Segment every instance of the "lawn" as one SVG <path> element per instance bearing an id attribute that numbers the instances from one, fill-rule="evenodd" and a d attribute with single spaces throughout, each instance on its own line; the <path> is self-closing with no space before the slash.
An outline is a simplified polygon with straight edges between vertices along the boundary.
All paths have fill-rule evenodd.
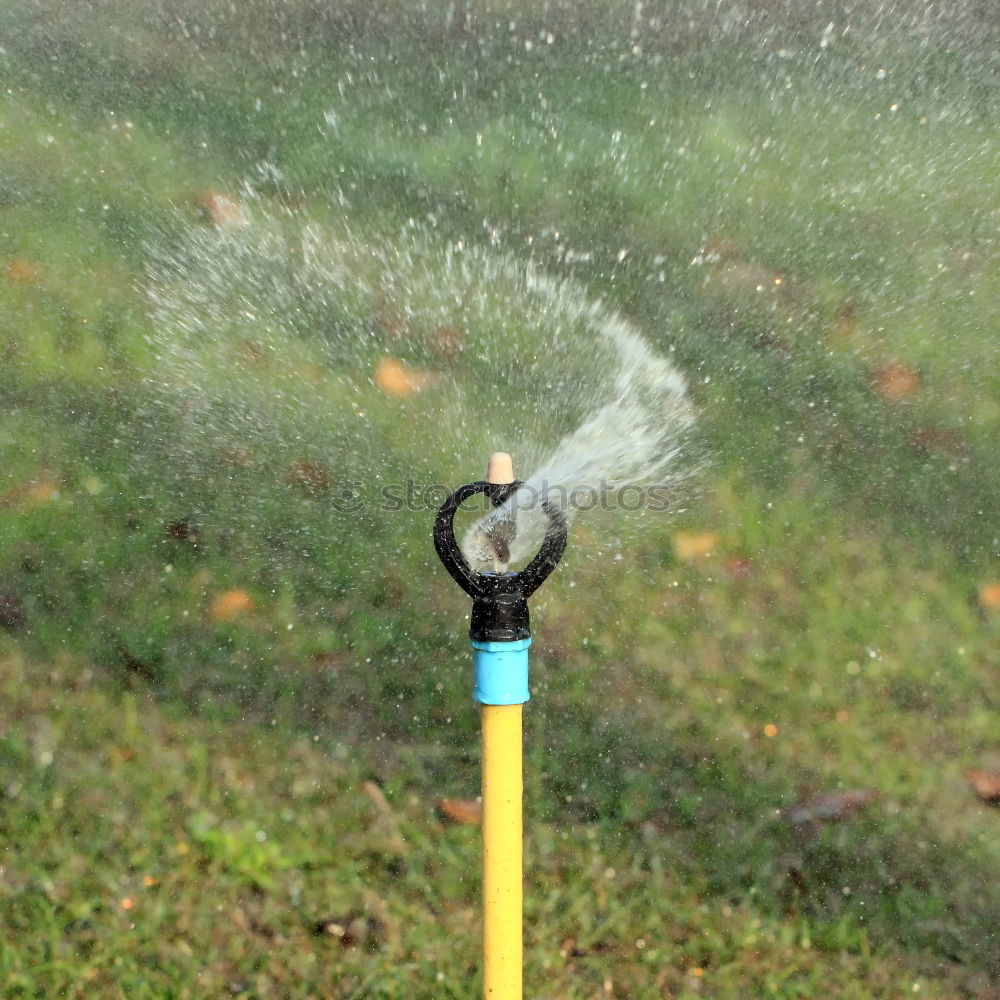
<path id="1" fill-rule="evenodd" d="M 685 373 L 697 416 L 668 513 L 579 515 L 562 565 L 533 601 L 532 701 L 526 713 L 526 981 L 528 995 L 544 998 L 996 997 L 1000 978 L 1000 817 L 983 784 L 1000 780 L 1000 470 L 993 455 L 1000 421 L 997 99 L 988 7 L 936 14 L 917 2 L 803 13 L 793 4 L 463 4 L 266 2 L 65 4 L 17 0 L 0 12 L 0 365 L 0 993 L 5 997 L 472 997 L 478 989 L 478 829 L 441 800 L 475 800 L 479 755 L 464 598 L 433 558 L 429 490 L 479 478 L 486 454 L 503 446 L 526 474 L 579 419 L 602 364 L 575 306 L 620 316 Z M 411 477 L 419 500 L 390 509 L 379 497 Z M 526 294 L 531 273 L 552 278 L 552 299 Z"/>

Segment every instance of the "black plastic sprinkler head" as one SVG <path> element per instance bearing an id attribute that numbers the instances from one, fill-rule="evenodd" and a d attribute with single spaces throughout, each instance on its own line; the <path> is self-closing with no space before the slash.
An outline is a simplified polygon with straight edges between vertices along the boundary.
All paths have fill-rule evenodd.
<path id="1" fill-rule="evenodd" d="M 477 572 L 472 569 L 462 553 L 454 535 L 454 517 L 460 506 L 473 495 L 485 494 L 494 507 L 499 508 L 524 484 L 512 478 L 512 471 L 508 482 L 492 482 L 488 479 L 464 485 L 449 496 L 438 511 L 433 532 L 435 548 L 440 559 L 451 576 L 473 600 L 470 636 L 475 643 L 513 642 L 530 638 L 530 623 L 527 601 L 555 568 L 567 545 L 567 524 L 562 512 L 547 500 L 542 501 L 541 506 L 548 519 L 548 526 L 539 551 L 528 565 L 519 572 Z M 513 538 L 502 536 L 492 539 L 503 558 L 509 554 L 503 550 Z M 500 453 L 509 467 L 509 457 Z"/>

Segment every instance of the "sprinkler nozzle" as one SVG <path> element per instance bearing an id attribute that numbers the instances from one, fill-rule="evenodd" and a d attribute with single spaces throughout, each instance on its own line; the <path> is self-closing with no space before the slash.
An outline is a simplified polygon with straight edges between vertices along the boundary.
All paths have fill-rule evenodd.
<path id="1" fill-rule="evenodd" d="M 523 483 L 514 479 L 511 457 L 505 453 L 495 453 L 490 459 L 485 480 L 464 485 L 449 496 L 438 511 L 433 532 L 435 548 L 444 566 L 452 577 L 473 600 L 470 630 L 471 639 L 480 642 L 511 642 L 530 638 L 530 622 L 527 601 L 553 570 L 564 552 L 567 541 L 567 526 L 563 514 L 546 499 L 540 504 L 548 519 L 548 526 L 540 549 L 530 563 L 520 572 L 476 572 L 471 569 L 454 536 L 454 517 L 461 504 L 471 497 L 481 493 L 486 495 L 494 507 L 500 508 Z M 498 536 L 490 539 L 500 552 L 501 545 L 506 549 L 513 537 L 513 524 Z"/>
<path id="2" fill-rule="evenodd" d="M 510 561 L 510 549 L 516 536 L 516 519 L 513 511 L 509 510 L 488 520 L 483 527 L 485 538 L 493 552 L 495 563 L 494 570 L 507 565 Z M 491 455 L 487 465 L 485 481 L 492 486 L 508 486 L 515 482 L 512 459 L 508 453 L 498 452 Z"/>
<path id="3" fill-rule="evenodd" d="M 515 481 L 512 458 L 507 452 L 496 452 L 491 455 L 487 465 L 485 481 L 491 484 L 504 485 L 511 484 Z"/>

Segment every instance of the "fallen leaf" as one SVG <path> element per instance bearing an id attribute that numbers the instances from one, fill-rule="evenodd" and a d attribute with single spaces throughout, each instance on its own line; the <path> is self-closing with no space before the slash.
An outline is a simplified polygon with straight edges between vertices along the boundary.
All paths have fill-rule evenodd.
<path id="1" fill-rule="evenodd" d="M 393 397 L 402 398 L 421 391 L 432 385 L 437 380 L 437 376 L 429 371 L 408 366 L 398 359 L 391 356 L 385 356 L 379 361 L 374 374 L 374 384 L 385 394 Z"/>
<path id="2" fill-rule="evenodd" d="M 930 454 L 940 455 L 949 457 L 965 455 L 969 449 L 967 440 L 959 432 L 932 428 L 921 428 L 914 431 L 910 436 L 910 444 L 914 447 L 922 450 Z"/>
<path id="3" fill-rule="evenodd" d="M 990 610 L 995 610 L 1000 609 L 1000 582 L 993 583 L 984 585 L 980 588 L 978 596 L 980 605 L 985 609 Z"/>
<path id="4" fill-rule="evenodd" d="M 196 524 L 187 519 L 178 519 L 167 524 L 165 528 L 166 537 L 172 541 L 190 545 L 197 549 L 200 538 L 200 532 Z"/>
<path id="5" fill-rule="evenodd" d="M 443 360 L 450 361 L 463 351 L 464 343 L 462 334 L 458 327 L 449 325 L 438 326 L 429 336 L 428 344 L 432 352 Z"/>
<path id="6" fill-rule="evenodd" d="M 60 484 L 53 479 L 34 479 L 11 488 L 0 499 L 6 506 L 32 506 L 54 501 L 60 498 Z"/>
<path id="7" fill-rule="evenodd" d="M 840 822 L 866 807 L 878 798 L 878 793 L 870 789 L 853 789 L 822 794 L 803 801 L 790 808 L 787 813 L 788 820 L 794 825 L 815 822 Z"/>
<path id="8" fill-rule="evenodd" d="M 244 340 L 238 345 L 236 353 L 238 357 L 245 361 L 257 364 L 261 363 L 265 357 L 265 351 L 261 344 L 255 341 L 249 340 Z"/>
<path id="9" fill-rule="evenodd" d="M 717 548 L 719 541 L 718 535 L 713 532 L 696 533 L 676 532 L 673 538 L 674 549 L 678 559 L 684 562 L 692 562 L 703 558 L 709 555 Z"/>
<path id="10" fill-rule="evenodd" d="M 787 875 L 790 884 L 795 893 L 802 897 L 809 896 L 808 884 L 802 871 L 798 866 L 793 864 L 789 866 Z"/>
<path id="11" fill-rule="evenodd" d="M 985 802 L 996 805 L 1000 805 L 1000 772 L 970 769 L 964 770 L 964 775 L 969 782 L 978 798 Z"/>
<path id="12" fill-rule="evenodd" d="M 27 623 L 27 616 L 20 598 L 16 595 L 8 591 L 0 591 L 0 628 L 10 632 L 20 631 Z"/>
<path id="13" fill-rule="evenodd" d="M 399 341 L 410 335 L 411 329 L 411 322 L 405 313 L 393 308 L 389 308 L 377 314 L 374 323 L 376 329 L 382 333 L 387 341 Z"/>
<path id="14" fill-rule="evenodd" d="M 583 958 L 603 955 L 611 953 L 616 949 L 613 945 L 600 939 L 587 947 L 582 947 L 575 937 L 567 937 L 562 940 L 559 951 L 561 958 Z"/>
<path id="15" fill-rule="evenodd" d="M 313 934 L 317 936 L 330 936 L 338 940 L 342 947 L 364 946 L 370 948 L 377 947 L 385 931 L 385 924 L 377 918 L 353 913 L 340 917 L 327 917 L 314 922 L 313 927 Z"/>
<path id="16" fill-rule="evenodd" d="M 226 193 L 209 189 L 199 193 L 196 198 L 196 203 L 206 220 L 217 226 L 227 228 L 238 228 L 244 226 L 249 221 L 245 207 L 239 200 Z"/>
<path id="17" fill-rule="evenodd" d="M 236 588 L 225 591 L 214 599 L 209 611 L 209 617 L 216 622 L 223 622 L 232 621 L 253 610 L 255 605 L 251 596 L 246 590 Z"/>
<path id="18" fill-rule="evenodd" d="M 384 816 L 394 818 L 395 814 L 380 786 L 376 782 L 369 780 L 365 780 L 361 782 L 360 788 L 373 803 L 379 812 Z"/>
<path id="19" fill-rule="evenodd" d="M 309 658 L 310 663 L 317 669 L 326 670 L 335 670 L 343 667 L 345 660 L 343 654 L 329 651 L 319 651 L 311 654 Z"/>
<path id="20" fill-rule="evenodd" d="M 846 299 L 837 308 L 833 320 L 830 332 L 833 339 L 844 346 L 850 347 L 858 344 L 861 326 L 856 303 L 853 299 Z"/>
<path id="21" fill-rule="evenodd" d="M 322 493 L 328 490 L 331 482 L 330 472 L 320 463 L 304 459 L 292 463 L 288 468 L 285 474 L 285 481 L 289 484 L 297 487 L 307 493 L 314 494 Z"/>
<path id="22" fill-rule="evenodd" d="M 476 825 L 482 823 L 482 801 L 461 799 L 441 798 L 437 804 L 437 811 L 443 818 L 459 824 Z"/>
<path id="23" fill-rule="evenodd" d="M 240 931 L 247 935 L 254 934 L 272 942 L 277 936 L 273 927 L 268 923 L 260 919 L 251 912 L 244 908 L 239 907 L 230 912 L 230 916 L 233 923 Z"/>
<path id="24" fill-rule="evenodd" d="M 727 574 L 733 579 L 746 578 L 752 575 L 753 568 L 751 562 L 748 558 L 741 556 L 729 556 L 725 562 L 725 567 Z"/>
<path id="25" fill-rule="evenodd" d="M 115 643 L 115 647 L 124 667 L 131 673 L 148 683 L 153 683 L 158 679 L 156 671 L 148 664 L 134 655 L 121 641 Z"/>
<path id="26" fill-rule="evenodd" d="M 408 851 L 408 847 L 399 830 L 399 818 L 388 801 L 384 793 L 376 782 L 369 780 L 365 780 L 360 784 L 360 789 L 372 802 L 375 806 L 380 818 L 379 825 L 387 838 L 389 850 L 397 856 L 397 863 L 401 863 Z"/>
<path id="27" fill-rule="evenodd" d="M 6 273 L 9 280 L 16 283 L 30 284 L 39 281 L 42 275 L 41 269 L 37 263 L 27 258 L 10 258 L 6 264 Z"/>
<path id="28" fill-rule="evenodd" d="M 872 374 L 876 390 L 883 400 L 887 402 L 897 402 L 913 395 L 919 389 L 920 381 L 918 373 L 913 369 L 899 362 L 891 362 L 880 367 Z"/>

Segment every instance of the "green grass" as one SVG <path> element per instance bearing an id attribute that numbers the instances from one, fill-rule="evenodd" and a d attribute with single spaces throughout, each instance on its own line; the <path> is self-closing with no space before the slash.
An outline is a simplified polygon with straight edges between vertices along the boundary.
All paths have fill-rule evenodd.
<path id="1" fill-rule="evenodd" d="M 477 993 L 478 831 L 439 820 L 436 799 L 476 795 L 478 747 L 465 629 L 467 602 L 432 560 L 429 511 L 376 512 L 349 520 L 332 512 L 332 493 L 289 474 L 294 462 L 313 461 L 343 481 L 372 468 L 398 480 L 413 451 L 438 448 L 419 473 L 457 483 L 476 474 L 451 446 L 462 432 L 488 451 L 489 427 L 463 428 L 438 398 L 386 399 L 344 358 L 318 353 L 311 331 L 353 321 L 374 338 L 366 365 L 386 350 L 395 314 L 433 315 L 438 249 L 457 239 L 531 260 L 617 308 L 685 369 L 702 419 L 692 450 L 703 469 L 674 517 L 578 519 L 564 564 L 534 600 L 533 702 L 526 718 L 528 995 L 543 997 L 989 997 L 1000 972 L 997 813 L 974 799 L 961 771 L 998 768 L 998 617 L 976 598 L 997 577 L 1000 472 L 993 458 L 1000 406 L 992 327 L 1000 300 L 994 222 L 999 156 L 989 65 L 971 16 L 954 16 L 929 43 L 903 23 L 817 50 L 822 25 L 777 7 L 748 29 L 645 10 L 639 53 L 628 33 L 634 5 L 541 11 L 485 1 L 451 23 L 404 3 L 322 12 L 297 3 L 186 11 L 164 24 L 153 5 L 96 13 L 19 2 L 1 14 L 8 86 L 0 111 L 0 615 L 8 632 L 0 660 L 0 994 L 12 997 L 465 997 Z M 298 299 L 300 339 L 267 354 L 267 322 L 233 323 L 230 352 L 198 354 L 202 411 L 157 386 L 156 340 L 144 290 L 153 245 L 170 254 L 202 220 L 197 199 L 208 189 L 236 194 L 250 177 L 260 211 L 297 213 L 386 247 L 418 248 L 414 299 L 357 285 L 331 316 Z M 844 821 L 793 824 L 790 813 L 816 796 L 858 789 L 878 796 Z M 919 374 L 917 391 L 896 403 L 879 397 L 874 372 L 898 360 Z M 714 554 L 686 562 L 674 550 L 677 531 L 715 533 Z M 245 590 L 253 607 L 228 621 L 212 609 L 219 595 Z M 497 288 L 481 337 L 497 342 L 505 293 Z M 226 421 L 241 398 L 274 423 Z M 453 362 L 471 386 L 483 379 L 482 357 Z M 365 413 L 365 424 L 340 425 L 345 397 Z M 523 413 L 535 369 L 510 387 Z M 495 347 L 515 375 L 521 345 Z M 331 919 L 349 938 L 313 928 Z"/>
<path id="2" fill-rule="evenodd" d="M 0 906 L 7 933 L 0 952 L 6 995 L 178 997 L 207 995 L 468 996 L 475 976 L 478 844 L 475 828 L 443 825 L 434 812 L 434 795 L 445 786 L 427 781 L 427 766 L 441 748 L 404 745 L 362 757 L 333 739 L 234 723 L 221 726 L 134 692 L 114 691 L 97 672 L 67 658 L 46 671 L 8 655 L 3 665 L 6 852 Z M 917 843 L 900 840 L 899 821 L 886 814 L 854 831 L 815 831 L 795 840 L 759 804 L 755 818 L 733 800 L 721 816 L 690 788 L 685 806 L 676 787 L 672 819 L 639 801 L 653 783 L 636 778 L 626 788 L 632 816 L 582 818 L 567 811 L 558 822 L 530 823 L 528 841 L 527 974 L 538 996 L 592 996 L 612 988 L 618 996 L 809 996 L 823 987 L 841 997 L 899 996 L 919 985 L 922 996 L 947 997 L 986 981 L 964 966 L 977 944 L 969 927 L 952 925 L 947 907 L 922 892 Z M 807 873 L 809 897 L 784 884 L 779 864 L 740 889 L 705 870 L 734 848 L 720 843 L 749 821 L 758 840 L 784 848 L 781 864 L 799 863 Z M 723 784 L 733 780 L 724 762 L 677 761 L 659 778 L 690 784 L 693 768 Z M 864 906 L 887 892 L 885 868 L 899 875 L 907 867 L 914 882 L 896 886 L 866 924 Z M 920 939 L 893 943 L 884 926 L 893 919 Z M 315 926 L 324 922 L 353 927 L 354 944 Z M 862 857 L 850 857 L 868 838 L 879 844 Z M 531 718 L 529 741 L 538 740 L 540 722 Z M 940 951 L 958 954 L 941 967 Z M 528 804 L 537 807 L 538 776 Z M 546 759 L 529 751 L 529 764 Z"/>

